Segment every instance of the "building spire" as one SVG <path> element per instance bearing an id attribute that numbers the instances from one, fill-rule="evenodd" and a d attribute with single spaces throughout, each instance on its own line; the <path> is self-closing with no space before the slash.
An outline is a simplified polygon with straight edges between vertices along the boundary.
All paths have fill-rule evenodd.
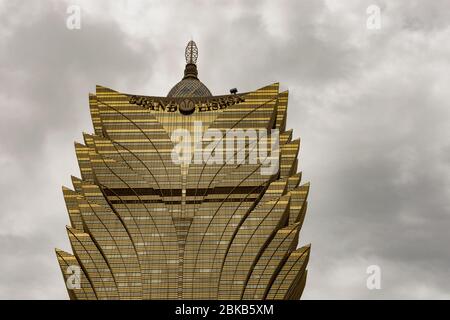
<path id="1" fill-rule="evenodd" d="M 185 52 L 186 64 L 196 64 L 198 56 L 198 49 L 195 42 L 192 40 L 190 41 L 189 41 L 186 47 Z"/>
<path id="2" fill-rule="evenodd" d="M 185 54 L 186 64 L 184 72 L 184 76 L 181 81 L 176 84 L 169 92 L 167 96 L 170 97 L 208 97 L 212 95 L 208 88 L 198 79 L 197 61 L 198 55 L 198 49 L 196 43 L 192 40 L 190 40 L 187 45 L 185 50 Z"/>
<path id="3" fill-rule="evenodd" d="M 198 72 L 196 64 L 198 56 L 198 49 L 195 42 L 193 40 L 189 41 L 186 47 L 185 52 L 186 66 L 184 71 L 184 75 L 183 79 L 189 78 L 193 78 L 198 79 L 197 76 L 198 76 Z"/>

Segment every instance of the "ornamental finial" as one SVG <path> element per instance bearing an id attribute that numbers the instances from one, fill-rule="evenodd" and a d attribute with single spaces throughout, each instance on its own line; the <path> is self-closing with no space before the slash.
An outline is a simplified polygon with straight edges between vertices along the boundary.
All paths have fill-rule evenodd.
<path id="1" fill-rule="evenodd" d="M 186 47 L 185 52 L 186 64 L 196 64 L 198 56 L 198 49 L 195 42 L 192 40 L 190 41 L 189 41 Z"/>

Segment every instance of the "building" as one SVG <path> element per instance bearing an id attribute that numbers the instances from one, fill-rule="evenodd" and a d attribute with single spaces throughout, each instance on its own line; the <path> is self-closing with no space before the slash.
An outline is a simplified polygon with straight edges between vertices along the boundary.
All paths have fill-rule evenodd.
<path id="1" fill-rule="evenodd" d="M 196 45 L 191 40 L 186 49 L 186 66 L 183 79 L 172 88 L 166 97 L 129 95 L 100 86 L 88 97 L 94 129 L 94 134 L 84 134 L 84 143 L 74 144 L 82 178 L 72 177 L 73 189 L 62 188 L 71 223 L 67 230 L 73 254 L 56 249 L 56 253 L 71 299 L 299 299 L 305 284 L 310 246 L 297 248 L 300 229 L 306 213 L 309 184 L 301 184 L 301 174 L 297 172 L 297 157 L 301 141 L 293 138 L 292 130 L 286 130 L 288 92 L 279 92 L 279 84 L 275 83 L 251 92 L 214 96 L 198 78 Z"/>

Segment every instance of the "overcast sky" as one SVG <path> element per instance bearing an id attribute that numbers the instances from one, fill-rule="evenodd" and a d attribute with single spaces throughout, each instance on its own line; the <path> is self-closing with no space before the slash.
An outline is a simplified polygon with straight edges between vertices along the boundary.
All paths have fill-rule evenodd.
<path id="1" fill-rule="evenodd" d="M 54 246 L 71 252 L 65 229 L 69 221 L 61 191 L 61 185 L 71 186 L 70 175 L 79 176 L 73 142 L 82 140 L 82 132 L 94 132 L 89 118 L 88 95 L 98 83 L 122 92 L 165 96 L 171 87 L 181 79 L 184 66 L 184 47 L 192 37 L 199 47 L 199 77 L 214 94 L 225 94 L 234 86 L 244 93 L 278 81 L 289 93 L 288 126 L 302 142 L 299 167 L 305 180 L 311 182 L 308 212 L 300 238 L 301 244 L 312 243 L 308 279 L 303 298 L 310 299 L 450 299 L 450 1 L 419 1 L 205 1 L 32 1 L 0 0 L 0 205 L 0 299 L 68 299 L 54 252 Z M 71 30 L 66 27 L 67 7 L 73 4 L 81 5 L 81 30 Z M 368 290 L 366 268 L 377 264 L 381 269 L 381 290 Z M 381 10 L 381 29 L 367 29 L 367 7 L 376 4 Z"/>

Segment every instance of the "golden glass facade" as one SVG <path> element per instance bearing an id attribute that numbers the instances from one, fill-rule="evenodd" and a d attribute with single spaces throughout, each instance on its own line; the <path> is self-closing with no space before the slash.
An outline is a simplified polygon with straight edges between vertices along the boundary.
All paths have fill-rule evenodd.
<path id="1" fill-rule="evenodd" d="M 199 96 L 184 90 L 184 94 L 165 97 L 134 96 L 99 86 L 88 98 L 95 134 L 84 134 L 84 143 L 76 143 L 75 148 L 82 179 L 72 177 L 73 189 L 62 188 L 71 224 L 67 231 L 74 254 L 55 250 L 66 283 L 72 274 L 71 265 L 80 268 L 80 286 L 68 290 L 71 299 L 299 299 L 303 290 L 310 247 L 306 246 L 297 249 L 300 228 L 305 217 L 309 184 L 301 184 L 301 174 L 297 172 L 297 157 L 300 145 L 299 140 L 292 140 L 292 130 L 286 130 L 288 92 L 279 92 L 279 85 L 275 83 L 252 92 L 219 96 Z M 177 163 L 172 159 L 175 143 L 171 137 L 176 130 L 185 129 L 193 134 L 197 122 L 201 122 L 203 131 L 213 128 L 225 133 L 233 129 L 268 130 L 268 142 L 272 141 L 271 129 L 279 129 L 279 167 L 273 174 L 261 174 L 262 161 L 227 162 Z M 224 136 L 221 145 L 213 146 L 213 152 L 222 148 L 225 155 L 227 142 L 235 137 Z M 200 147 L 211 147 L 210 141 L 203 136 L 200 141 Z M 243 145 L 249 152 L 256 144 L 247 139 Z M 176 91 L 183 92 L 179 82 Z"/>

